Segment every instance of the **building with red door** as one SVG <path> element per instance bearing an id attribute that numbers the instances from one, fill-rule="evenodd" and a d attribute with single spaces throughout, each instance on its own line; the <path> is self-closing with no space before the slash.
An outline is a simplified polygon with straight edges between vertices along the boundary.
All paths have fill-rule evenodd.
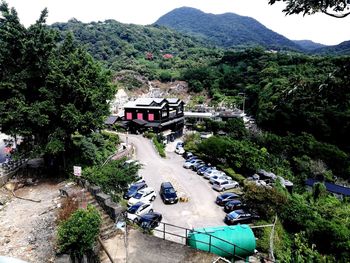
<path id="1" fill-rule="evenodd" d="M 175 137 L 181 136 L 182 134 L 184 123 L 184 102 L 177 98 L 141 98 L 129 102 L 124 105 L 124 126 L 127 127 L 130 132 L 142 132 L 147 130 L 151 130 L 157 133 L 164 132 L 162 133 L 171 134 Z"/>

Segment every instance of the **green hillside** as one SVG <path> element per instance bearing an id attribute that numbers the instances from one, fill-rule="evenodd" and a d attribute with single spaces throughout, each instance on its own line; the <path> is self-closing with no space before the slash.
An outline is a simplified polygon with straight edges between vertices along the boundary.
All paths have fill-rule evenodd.
<path id="1" fill-rule="evenodd" d="M 244 45 L 254 46 L 259 45 L 267 48 L 276 49 L 281 49 L 302 50 L 299 46 L 292 41 L 279 34 L 278 34 L 267 28 L 253 18 L 241 16 L 233 13 L 227 13 L 218 15 L 208 14 L 193 8 L 183 7 L 181 8 L 177 8 L 158 19 L 155 24 L 166 26 L 177 30 L 181 32 L 189 33 L 197 35 L 209 40 L 213 43 L 221 47 L 225 47 L 225 48 Z"/>

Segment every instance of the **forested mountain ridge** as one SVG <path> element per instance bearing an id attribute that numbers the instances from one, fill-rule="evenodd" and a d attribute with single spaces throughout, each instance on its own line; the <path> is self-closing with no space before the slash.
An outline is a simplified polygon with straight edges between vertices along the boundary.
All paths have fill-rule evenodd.
<path id="1" fill-rule="evenodd" d="M 326 45 L 318 43 L 316 43 L 310 40 L 293 40 L 293 42 L 300 46 L 305 50 L 312 51 L 310 50 L 315 50 L 319 48 L 327 47 Z"/>
<path id="2" fill-rule="evenodd" d="M 109 67 L 116 70 L 120 69 L 120 61 L 130 61 L 134 58 L 139 57 L 146 57 L 146 53 L 150 53 L 154 59 L 167 53 L 174 55 L 199 46 L 206 46 L 206 44 L 193 37 L 185 35 L 167 28 L 159 26 L 145 26 L 130 24 L 125 24 L 112 20 L 87 23 L 83 23 L 75 19 L 71 19 L 66 23 L 54 23 L 51 27 L 59 31 L 62 37 L 69 32 L 72 32 L 77 42 L 83 45 L 94 58 L 105 63 Z"/>
<path id="3" fill-rule="evenodd" d="M 331 55 L 349 55 L 350 53 L 350 41 L 345 41 L 337 45 L 329 46 L 324 47 L 313 50 L 314 53 L 326 55 L 326 54 Z"/>
<path id="4" fill-rule="evenodd" d="M 253 18 L 241 16 L 233 13 L 228 13 L 217 15 L 205 13 L 197 9 L 185 7 L 175 9 L 159 18 L 155 23 L 157 25 L 161 25 L 169 27 L 185 33 L 190 33 L 201 36 L 204 38 L 221 47 L 227 48 L 237 46 L 255 46 L 259 45 L 266 48 L 277 49 L 301 50 L 300 46 L 283 36 L 267 28 Z"/>

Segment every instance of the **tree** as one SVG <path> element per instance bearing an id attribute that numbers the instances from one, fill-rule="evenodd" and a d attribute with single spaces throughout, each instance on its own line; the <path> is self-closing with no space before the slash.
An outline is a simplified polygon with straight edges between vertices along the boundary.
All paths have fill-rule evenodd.
<path id="1" fill-rule="evenodd" d="M 305 15 L 310 15 L 319 12 L 321 12 L 333 17 L 338 18 L 343 18 L 349 15 L 350 13 L 349 9 L 350 5 L 350 0 L 323 0 L 319 1 L 305 0 L 270 0 L 268 3 L 272 5 L 280 1 L 287 2 L 287 7 L 283 10 L 287 15 L 303 13 Z"/>
<path id="2" fill-rule="evenodd" d="M 57 45 L 57 34 L 45 25 L 47 10 L 45 9 L 36 23 L 27 29 L 21 25 L 15 10 L 10 8 L 3 1 L 0 6 L 2 17 L 0 21 L 0 125 L 2 132 L 12 136 L 21 135 L 27 144 L 34 145 L 35 152 L 46 157 L 47 164 L 65 165 L 66 157 L 71 154 L 72 142 L 72 134 L 77 132 L 83 136 L 102 126 L 104 118 L 109 114 L 109 106 L 107 102 L 113 96 L 115 89 L 110 83 L 110 74 L 94 61 L 89 54 L 75 43 L 72 36 L 68 35 L 61 45 Z"/>

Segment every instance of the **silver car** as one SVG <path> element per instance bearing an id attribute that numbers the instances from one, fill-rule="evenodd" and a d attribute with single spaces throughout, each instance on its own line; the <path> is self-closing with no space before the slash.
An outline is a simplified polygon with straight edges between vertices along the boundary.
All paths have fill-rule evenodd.
<path id="1" fill-rule="evenodd" d="M 230 189 L 235 188 L 239 186 L 238 182 L 232 180 L 228 180 L 222 179 L 224 180 L 218 180 L 214 181 L 212 188 L 215 190 L 220 191 L 224 191 Z"/>
<path id="2" fill-rule="evenodd" d="M 222 173 L 222 175 L 217 174 L 212 176 L 209 178 L 209 182 L 212 184 L 215 182 L 213 181 L 222 180 L 232 180 L 232 178 L 228 176 L 224 173 Z"/>
<path id="3" fill-rule="evenodd" d="M 209 170 L 211 171 L 206 171 L 203 176 L 204 176 L 205 179 L 211 179 L 209 178 L 216 175 L 220 176 L 225 175 L 225 173 L 221 171 L 217 170 Z"/>

